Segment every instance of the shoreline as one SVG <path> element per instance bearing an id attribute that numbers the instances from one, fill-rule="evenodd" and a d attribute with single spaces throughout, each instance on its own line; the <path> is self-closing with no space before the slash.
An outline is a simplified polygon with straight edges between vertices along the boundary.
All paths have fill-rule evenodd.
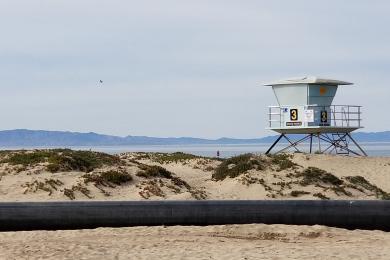
<path id="1" fill-rule="evenodd" d="M 110 145 L 92 146 L 88 145 L 82 146 L 18 146 L 0 147 L 0 151 L 34 150 L 51 149 L 67 149 L 78 150 L 103 152 L 115 155 L 115 154 L 126 153 L 148 152 L 167 153 L 182 152 L 200 156 L 213 157 L 217 156 L 217 151 L 220 151 L 221 158 L 226 158 L 247 153 L 264 154 L 271 145 L 273 143 L 263 143 L 255 144 L 195 144 L 175 145 L 171 144 L 165 145 Z M 360 143 L 368 154 L 368 157 L 390 157 L 390 142 L 363 142 Z M 304 147 L 306 152 L 308 152 L 309 144 Z"/>

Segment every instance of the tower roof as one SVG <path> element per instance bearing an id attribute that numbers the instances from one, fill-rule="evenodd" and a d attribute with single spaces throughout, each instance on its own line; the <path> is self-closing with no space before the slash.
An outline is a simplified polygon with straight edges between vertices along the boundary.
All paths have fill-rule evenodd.
<path id="1" fill-rule="evenodd" d="M 295 84 L 317 84 L 338 85 L 352 85 L 353 83 L 337 80 L 332 79 L 328 79 L 312 76 L 306 76 L 304 77 L 298 77 L 286 79 L 279 80 L 272 82 L 264 84 L 264 86 L 284 85 Z"/>

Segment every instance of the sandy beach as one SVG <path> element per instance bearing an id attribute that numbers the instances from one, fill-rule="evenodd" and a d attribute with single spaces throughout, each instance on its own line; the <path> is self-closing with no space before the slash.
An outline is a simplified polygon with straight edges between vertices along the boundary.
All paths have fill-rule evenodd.
<path id="1" fill-rule="evenodd" d="M 90 152 L 79 152 L 62 150 L 4 152 L 0 153 L 0 202 L 21 201 L 119 200 L 177 200 L 244 199 L 389 199 L 390 185 L 390 157 L 370 157 L 364 158 L 324 155 L 289 154 L 279 156 L 245 155 L 223 160 L 214 158 L 205 158 L 179 153 L 170 154 L 148 153 L 127 153 L 116 156 Z M 386 247 L 390 244 L 390 234 L 382 231 L 350 230 L 320 226 L 298 226 L 253 224 L 249 225 L 194 226 L 105 228 L 88 230 L 0 232 L 0 259 L 157 259 L 255 259 L 388 259 L 390 255 Z"/>
<path id="2" fill-rule="evenodd" d="M 189 227 L 176 226 L 170 227 L 135 227 L 114 229 L 110 228 L 101 228 L 93 230 L 43 231 L 16 232 L 0 233 L 0 259 L 7 259 L 297 259 L 388 259 L 390 254 L 388 250 L 390 243 L 390 233 L 380 231 L 348 230 L 319 226 L 255 225 L 229 225 L 223 226 Z"/>

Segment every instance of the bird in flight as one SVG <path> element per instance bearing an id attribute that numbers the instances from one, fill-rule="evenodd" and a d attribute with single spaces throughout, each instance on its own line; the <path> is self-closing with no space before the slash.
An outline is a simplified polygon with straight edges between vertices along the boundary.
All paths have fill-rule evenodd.
<path id="1" fill-rule="evenodd" d="M 101 80 L 98 82 L 103 83 L 103 81 Z"/>

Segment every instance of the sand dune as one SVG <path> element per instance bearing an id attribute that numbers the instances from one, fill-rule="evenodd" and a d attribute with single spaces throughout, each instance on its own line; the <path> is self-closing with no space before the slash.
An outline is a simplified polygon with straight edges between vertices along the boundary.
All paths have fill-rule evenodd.
<path id="1" fill-rule="evenodd" d="M 50 201 L 73 200 L 157 200 L 165 199 L 172 200 L 207 199 L 390 199 L 390 157 L 373 157 L 361 158 L 340 156 L 295 154 L 273 157 L 249 155 L 221 161 L 216 159 L 197 157 L 179 153 L 175 154 L 127 153 L 114 157 L 99 154 L 97 159 L 87 152 L 80 155 L 71 153 L 63 155 L 59 150 L 53 160 L 51 152 L 40 158 L 42 151 L 27 151 L 23 152 L 2 152 L 0 163 L 0 201 Z M 16 154 L 20 157 L 13 158 Z M 26 154 L 30 157 L 25 159 Z"/>

